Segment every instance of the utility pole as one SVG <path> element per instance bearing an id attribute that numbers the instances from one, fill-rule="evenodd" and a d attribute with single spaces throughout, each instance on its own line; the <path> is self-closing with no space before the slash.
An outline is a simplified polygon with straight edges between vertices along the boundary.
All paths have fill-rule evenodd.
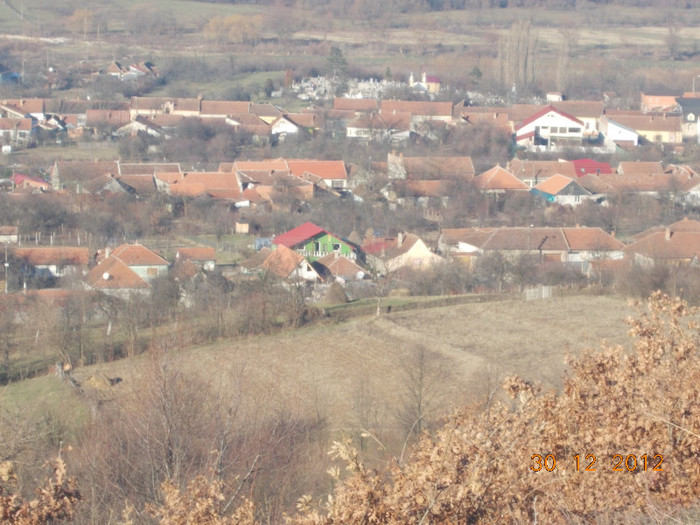
<path id="1" fill-rule="evenodd" d="M 8 259 L 8 244 L 9 243 L 5 242 L 5 255 L 4 270 L 5 290 L 5 294 L 8 294 L 8 270 L 9 266 Z"/>

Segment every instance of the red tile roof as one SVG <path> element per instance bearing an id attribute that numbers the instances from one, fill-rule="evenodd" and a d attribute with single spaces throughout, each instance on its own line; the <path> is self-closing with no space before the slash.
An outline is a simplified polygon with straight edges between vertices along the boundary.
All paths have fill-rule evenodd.
<path id="1" fill-rule="evenodd" d="M 87 284 L 93 288 L 98 289 L 145 289 L 150 288 L 149 284 L 137 274 L 126 264 L 117 257 L 110 256 L 104 259 L 89 271 L 84 280 Z"/>
<path id="2" fill-rule="evenodd" d="M 318 176 L 324 179 L 347 179 L 347 170 L 344 161 L 340 160 L 320 160 L 298 159 L 293 160 L 289 159 L 287 163 L 292 174 L 297 177 L 301 177 L 305 173 L 310 173 Z"/>
<path id="3" fill-rule="evenodd" d="M 268 271 L 284 279 L 288 277 L 299 265 L 304 260 L 303 256 L 281 244 L 279 244 L 276 249 L 272 251 L 259 267 L 262 269 Z"/>
<path id="4" fill-rule="evenodd" d="M 578 159 L 572 161 L 576 171 L 576 175 L 580 177 L 586 174 L 612 174 L 613 172 L 612 168 L 608 162 L 600 162 L 590 159 Z"/>
<path id="5" fill-rule="evenodd" d="M 535 186 L 533 188 L 550 195 L 556 195 L 562 191 L 565 188 L 571 184 L 577 184 L 573 179 L 558 174 L 556 174 Z"/>
<path id="6" fill-rule="evenodd" d="M 314 264 L 319 264 L 328 269 L 331 275 L 336 276 L 355 278 L 360 272 L 365 273 L 365 270 L 354 262 L 345 257 L 337 252 L 333 252 L 317 260 Z"/>
<path id="7" fill-rule="evenodd" d="M 668 231 L 660 231 L 649 235 L 627 246 L 624 250 L 627 253 L 635 253 L 656 260 L 674 260 L 682 262 L 688 262 L 694 258 L 700 256 L 700 232 L 694 231 Z"/>
<path id="8" fill-rule="evenodd" d="M 301 225 L 275 237 L 272 242 L 277 245 L 282 245 L 291 248 L 321 233 L 328 234 L 328 232 L 322 228 L 310 222 L 307 222 Z"/>
<path id="9" fill-rule="evenodd" d="M 475 177 L 474 182 L 479 189 L 486 190 L 530 190 L 529 186 L 524 183 L 514 175 L 500 166 L 497 166 Z"/>
<path id="10" fill-rule="evenodd" d="M 452 117 L 452 102 L 446 102 L 412 101 L 396 100 L 381 100 L 381 113 L 383 117 L 395 113 L 409 113 L 414 116 Z"/>
<path id="11" fill-rule="evenodd" d="M 112 255 L 119 258 L 122 261 L 129 266 L 136 266 L 169 265 L 168 261 L 167 261 L 157 254 L 144 246 L 139 244 L 123 244 L 113 250 Z"/>

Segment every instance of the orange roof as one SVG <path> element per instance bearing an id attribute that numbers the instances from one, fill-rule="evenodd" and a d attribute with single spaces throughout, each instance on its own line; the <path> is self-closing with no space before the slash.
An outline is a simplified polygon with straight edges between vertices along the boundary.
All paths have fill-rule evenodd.
<path id="1" fill-rule="evenodd" d="M 44 113 L 45 103 L 44 99 L 38 98 L 28 98 L 26 99 L 10 99 L 2 101 L 2 105 L 19 109 L 19 110 L 25 114 L 34 113 Z"/>
<path id="2" fill-rule="evenodd" d="M 110 256 L 104 259 L 89 271 L 84 280 L 91 287 L 97 289 L 144 289 L 151 288 L 149 284 L 137 274 L 126 264 L 117 257 Z"/>
<path id="3" fill-rule="evenodd" d="M 530 178 L 540 180 L 544 180 L 557 173 L 569 177 L 573 179 L 577 176 L 574 164 L 570 161 L 566 161 L 556 160 L 552 161 L 536 160 L 522 160 L 517 158 L 510 161 L 507 167 L 508 170 L 520 179 Z"/>
<path id="4" fill-rule="evenodd" d="M 178 171 L 176 172 L 160 172 L 156 173 L 155 177 L 157 179 L 170 184 L 179 181 L 183 179 L 183 174 Z"/>
<path id="5" fill-rule="evenodd" d="M 202 184 L 207 190 L 212 189 L 232 189 L 239 190 L 238 180 L 234 174 L 222 172 L 186 172 L 182 180 L 178 184 L 182 185 L 193 184 Z"/>
<path id="6" fill-rule="evenodd" d="M 654 233 L 663 232 L 668 228 L 672 232 L 700 232 L 700 222 L 686 217 L 681 220 L 668 226 L 657 226 L 644 231 L 634 236 L 638 240 Z"/>
<path id="7" fill-rule="evenodd" d="M 144 246 L 139 244 L 123 244 L 113 250 L 112 255 L 119 258 L 122 261 L 129 266 L 164 265 L 166 266 L 170 264 L 157 254 Z"/>
<path id="8" fill-rule="evenodd" d="M 661 115 L 645 114 L 640 113 L 635 115 L 623 114 L 610 114 L 610 112 L 605 112 L 609 119 L 628 127 L 638 132 L 677 132 L 681 132 L 682 114 L 665 114 Z"/>
<path id="9" fill-rule="evenodd" d="M 627 253 L 636 253 L 652 259 L 667 259 L 688 261 L 700 255 L 700 232 L 694 231 L 662 231 L 651 234 L 627 246 L 624 250 Z"/>
<path id="10" fill-rule="evenodd" d="M 143 174 L 141 175 L 121 175 L 116 177 L 119 182 L 132 188 L 137 194 L 142 196 L 156 194 L 156 185 L 152 174 Z"/>
<path id="11" fill-rule="evenodd" d="M 276 159 L 272 159 L 260 161 L 236 161 L 234 169 L 241 171 L 253 170 L 254 171 L 287 171 L 289 170 L 286 159 L 281 158 Z"/>
<path id="12" fill-rule="evenodd" d="M 42 246 L 38 247 L 17 247 L 12 249 L 12 253 L 18 258 L 22 259 L 33 265 L 87 265 L 89 261 L 89 251 L 87 247 Z"/>
<path id="13" fill-rule="evenodd" d="M 259 267 L 262 269 L 268 271 L 282 278 L 288 278 L 304 259 L 303 256 L 283 245 L 277 245 L 276 249 L 272 251 Z"/>
<path id="14" fill-rule="evenodd" d="M 664 172 L 663 166 L 660 161 L 623 161 L 618 164 L 617 172 L 620 174 L 660 174 Z"/>
<path id="15" fill-rule="evenodd" d="M 32 118 L 0 118 L 0 130 L 15 130 L 30 131 L 32 128 Z"/>
<path id="16" fill-rule="evenodd" d="M 474 178 L 474 183 L 479 189 L 486 190 L 530 190 L 528 186 L 510 172 L 500 166 L 496 166 Z"/>
<path id="17" fill-rule="evenodd" d="M 574 251 L 596 251 L 600 250 L 611 251 L 620 250 L 625 246 L 621 242 L 600 228 L 594 227 L 579 227 L 575 228 L 562 228 L 570 249 Z"/>
<path id="18" fill-rule="evenodd" d="M 308 128 L 314 128 L 318 127 L 318 119 L 316 114 L 310 113 L 288 113 L 284 116 L 294 124 L 301 127 Z"/>
<path id="19" fill-rule="evenodd" d="M 347 179 L 347 171 L 344 161 L 340 160 L 316 160 L 298 159 L 296 160 L 288 160 L 287 163 L 292 174 L 297 177 L 301 177 L 305 173 L 310 173 L 318 176 L 324 179 Z"/>
<path id="20" fill-rule="evenodd" d="M 336 252 L 332 252 L 314 262 L 327 268 L 331 275 L 355 278 L 360 272 L 364 273 L 366 271 L 354 262 Z"/>
<path id="21" fill-rule="evenodd" d="M 556 195 L 571 184 L 579 185 L 574 179 L 558 174 L 556 174 L 535 186 L 533 188 L 550 195 Z"/>
<path id="22" fill-rule="evenodd" d="M 183 183 L 179 184 L 176 180 L 176 183 L 171 184 L 169 188 L 169 192 L 171 196 L 176 197 L 196 197 L 205 194 L 207 190 L 203 184 L 199 183 Z"/>

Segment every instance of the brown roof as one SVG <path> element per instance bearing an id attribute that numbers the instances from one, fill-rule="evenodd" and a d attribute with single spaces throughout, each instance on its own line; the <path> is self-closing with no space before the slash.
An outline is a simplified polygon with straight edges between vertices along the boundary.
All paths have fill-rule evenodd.
<path id="1" fill-rule="evenodd" d="M 260 117 L 279 117 L 283 115 L 283 111 L 271 104 L 267 103 L 252 103 L 250 107 L 250 113 L 254 114 Z"/>
<path id="2" fill-rule="evenodd" d="M 411 124 L 411 113 L 402 112 L 400 113 L 370 114 L 362 115 L 354 119 L 347 124 L 348 129 L 349 128 L 384 130 L 392 130 L 409 131 Z"/>
<path id="3" fill-rule="evenodd" d="M 104 124 L 112 126 L 120 127 L 131 121 L 129 110 L 95 109 L 88 109 L 86 112 L 86 126 L 95 126 L 100 124 Z"/>
<path id="4" fill-rule="evenodd" d="M 364 269 L 352 261 L 337 252 L 333 252 L 317 260 L 315 263 L 319 264 L 328 269 L 331 275 L 336 276 L 355 278 L 360 272 L 365 273 Z"/>
<path id="5" fill-rule="evenodd" d="M 672 232 L 700 232 L 700 222 L 686 217 L 679 221 L 668 226 L 656 226 L 640 233 L 634 236 L 637 241 L 649 235 L 660 232 L 664 232 L 667 229 Z"/>
<path id="6" fill-rule="evenodd" d="M 104 259 L 89 271 L 84 280 L 91 287 L 97 289 L 143 289 L 150 288 L 150 285 L 130 268 L 123 261 L 116 257 L 111 256 Z"/>
<path id="7" fill-rule="evenodd" d="M 267 257 L 260 266 L 261 269 L 268 271 L 282 278 L 288 278 L 304 259 L 302 255 L 283 245 L 279 245 Z"/>
<path id="8" fill-rule="evenodd" d="M 5 106 L 16 108 L 24 114 L 35 113 L 44 113 L 45 103 L 44 99 L 38 98 L 28 98 L 26 99 L 10 99 L 2 100 L 2 105 Z"/>
<path id="9" fill-rule="evenodd" d="M 144 246 L 139 244 L 123 244 L 113 250 L 112 255 L 113 257 L 117 257 L 122 261 L 129 266 L 146 266 L 169 265 L 168 261 L 167 261 L 157 254 Z"/>
<path id="10" fill-rule="evenodd" d="M 500 166 L 496 166 L 474 178 L 475 185 L 480 189 L 485 190 L 529 190 L 530 188 L 518 178 L 508 171 Z"/>
<path id="11" fill-rule="evenodd" d="M 14 256 L 24 260 L 30 264 L 35 265 L 79 265 L 84 266 L 88 264 L 89 260 L 89 251 L 87 247 L 39 246 L 41 247 L 18 247 L 11 249 Z"/>
<path id="12" fill-rule="evenodd" d="M 140 97 L 135 96 L 131 98 L 130 109 L 135 110 L 162 111 L 167 104 L 172 104 L 175 111 L 199 112 L 200 104 L 200 99 L 196 98 L 175 98 L 153 97 Z"/>
<path id="13" fill-rule="evenodd" d="M 148 196 L 156 193 L 156 188 L 153 175 L 149 174 L 141 174 L 137 175 L 121 175 L 116 177 L 119 183 L 127 186 L 135 191 L 139 196 Z"/>
<path id="14" fill-rule="evenodd" d="M 565 100 L 567 101 L 552 102 L 551 105 L 559 110 L 579 118 L 598 118 L 602 116 L 604 111 L 604 103 L 600 101 Z"/>
<path id="15" fill-rule="evenodd" d="M 305 173 L 310 173 L 318 176 L 324 179 L 347 179 L 347 170 L 344 161 L 340 160 L 330 160 L 290 159 L 286 161 L 289 169 L 294 176 L 300 177 Z"/>
<path id="16" fill-rule="evenodd" d="M 319 124 L 317 115 L 312 113 L 288 113 L 284 115 L 289 121 L 296 125 L 300 127 L 311 128 L 317 128 Z"/>
<path id="17" fill-rule="evenodd" d="M 577 181 L 571 178 L 556 173 L 555 175 L 533 187 L 533 188 L 550 195 L 556 195 L 571 184 L 579 185 Z"/>
<path id="18" fill-rule="evenodd" d="M 174 185 L 200 184 L 206 189 L 233 189 L 240 191 L 238 180 L 234 173 L 216 172 L 186 172 L 183 179 L 171 185 L 171 191 Z"/>
<path id="19" fill-rule="evenodd" d="M 415 116 L 431 116 L 452 117 L 452 102 L 446 102 L 413 101 L 393 100 L 381 100 L 381 112 L 382 116 L 395 113 L 409 113 Z"/>
<path id="20" fill-rule="evenodd" d="M 470 156 L 464 157 L 403 157 L 402 162 L 407 174 L 407 178 L 424 180 L 426 179 L 473 178 L 475 174 L 474 164 Z"/>
<path id="21" fill-rule="evenodd" d="M 244 171 L 248 170 L 265 171 L 286 171 L 289 169 L 286 160 L 282 158 L 271 159 L 260 161 L 236 161 L 235 166 L 235 170 L 239 170 Z"/>
<path id="22" fill-rule="evenodd" d="M 455 244 L 460 241 L 484 250 L 498 251 L 503 250 L 532 251 L 572 251 L 619 250 L 623 247 L 622 243 L 599 228 L 534 228 L 521 228 L 447 229 L 443 230 L 443 236 L 446 244 Z"/>
<path id="23" fill-rule="evenodd" d="M 570 249 L 574 251 L 611 251 L 620 250 L 625 246 L 620 241 L 610 235 L 600 228 L 586 227 L 580 227 L 576 228 L 563 228 L 564 234 Z"/>
<path id="24" fill-rule="evenodd" d="M 13 226 L 10 225 L 6 226 L 0 226 L 0 235 L 16 235 L 20 232 L 18 226 Z"/>
<path id="25" fill-rule="evenodd" d="M 700 256 L 700 232 L 694 231 L 675 231 L 670 230 L 669 232 L 663 231 L 653 233 L 627 246 L 624 250 L 627 253 L 636 253 L 655 260 L 664 259 L 689 261 L 695 257 Z"/>
<path id="26" fill-rule="evenodd" d="M 645 175 L 629 174 L 622 174 L 601 176 L 600 178 L 615 191 L 626 192 L 662 192 L 678 190 L 683 190 L 688 183 L 696 184 L 695 180 L 691 180 L 686 176 L 664 173 L 666 174 L 649 174 Z"/>
<path id="27" fill-rule="evenodd" d="M 664 172 L 663 164 L 659 161 L 623 161 L 618 164 L 617 172 L 620 174 L 660 174 Z"/>
<path id="28" fill-rule="evenodd" d="M 109 173 L 116 174 L 119 168 L 118 161 L 71 161 L 61 160 L 56 163 L 58 169 L 61 182 L 76 182 L 83 183 L 93 178 Z"/>
<path id="29" fill-rule="evenodd" d="M 577 176 L 574 164 L 569 161 L 553 160 L 555 161 L 533 160 L 523 160 L 515 158 L 509 162 L 507 167 L 510 172 L 520 179 L 531 179 L 544 180 L 555 174 L 560 174 L 572 178 L 576 178 Z"/>
<path id="30" fill-rule="evenodd" d="M 15 130 L 30 131 L 32 128 L 32 118 L 0 118 L 0 130 Z"/>
<path id="31" fill-rule="evenodd" d="M 336 97 L 334 100 L 333 110 L 344 110 L 356 112 L 369 112 L 376 111 L 379 107 L 379 101 L 376 99 L 354 99 L 342 97 Z"/>
<path id="32" fill-rule="evenodd" d="M 127 163 L 119 162 L 119 175 L 136 175 L 160 173 L 171 172 L 180 172 L 180 165 L 177 163 Z"/>
<path id="33" fill-rule="evenodd" d="M 665 132 L 681 132 L 682 114 L 672 114 L 654 115 L 640 113 L 635 115 L 627 115 L 623 114 L 611 115 L 607 112 L 606 113 L 609 119 L 632 129 L 639 133 L 645 131 L 654 132 L 652 131 Z"/>
<path id="34" fill-rule="evenodd" d="M 186 259 L 198 261 L 208 261 L 216 259 L 216 252 L 215 248 L 207 246 L 193 246 L 191 247 L 182 247 L 177 250 L 176 256 L 180 259 L 184 260 Z"/>

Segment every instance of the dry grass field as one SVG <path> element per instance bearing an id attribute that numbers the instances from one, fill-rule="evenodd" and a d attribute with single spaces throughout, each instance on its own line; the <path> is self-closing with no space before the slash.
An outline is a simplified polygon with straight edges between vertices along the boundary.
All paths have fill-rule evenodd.
<path id="1" fill-rule="evenodd" d="M 335 431 L 359 428 L 361 416 L 369 406 L 377 421 L 387 425 L 405 400 L 407 372 L 411 373 L 416 349 L 422 347 L 426 352 L 426 372 L 437 380 L 432 393 L 440 401 L 431 408 L 433 416 L 443 415 L 454 406 L 479 400 L 491 390 L 499 388 L 503 376 L 517 373 L 529 380 L 541 381 L 546 388 L 560 386 L 565 356 L 600 347 L 602 339 L 612 344 L 628 344 L 627 329 L 623 320 L 636 312 L 634 308 L 618 297 L 575 296 L 534 302 L 510 301 L 467 305 L 391 314 L 382 318 L 366 317 L 339 324 L 319 325 L 269 336 L 261 336 L 222 342 L 209 346 L 180 349 L 173 352 L 172 365 L 185 373 L 193 373 L 224 390 L 236 386 L 246 405 L 257 410 L 262 406 L 271 413 L 282 411 L 324 418 Z M 76 370 L 75 376 L 84 383 L 95 374 L 124 378 L 114 393 L 126 391 L 140 380 L 149 368 L 150 356 L 146 356 Z M 43 377 L 8 387 L 5 392 L 6 400 L 32 399 L 31 392 L 37 388 L 44 398 L 65 395 L 45 386 L 47 382 L 64 389 L 53 377 Z"/>

